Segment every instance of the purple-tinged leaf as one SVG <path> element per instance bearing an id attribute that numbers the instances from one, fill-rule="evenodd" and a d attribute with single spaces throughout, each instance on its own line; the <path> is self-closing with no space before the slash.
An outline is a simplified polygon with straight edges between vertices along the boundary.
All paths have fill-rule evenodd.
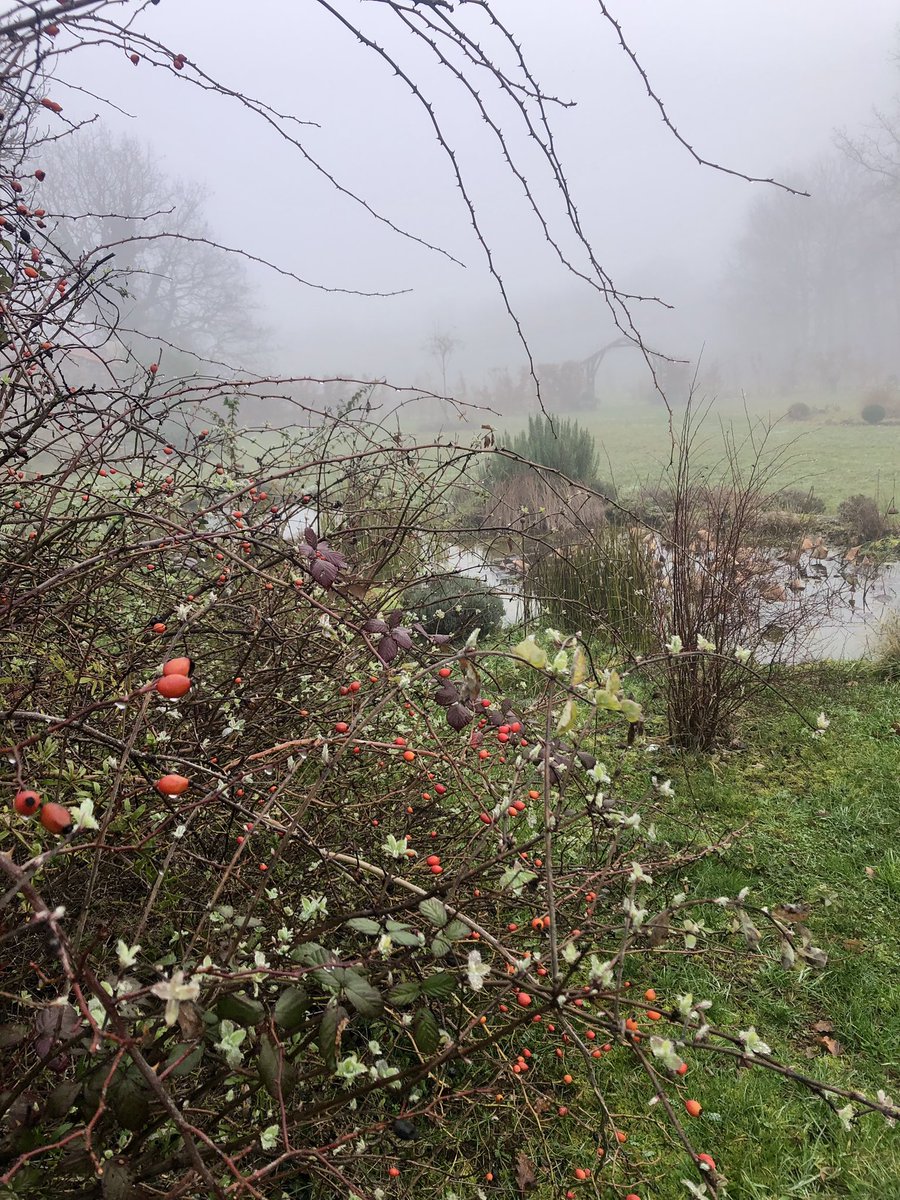
<path id="1" fill-rule="evenodd" d="M 453 703 L 447 711 L 447 720 L 449 725 L 456 731 L 460 731 L 473 720 L 473 714 L 471 710 L 459 703 Z"/>
<path id="2" fill-rule="evenodd" d="M 362 628 L 364 632 L 374 634 L 386 634 L 390 631 L 388 625 L 382 620 L 375 618 L 370 618 L 363 624 Z"/>
<path id="3" fill-rule="evenodd" d="M 396 657 L 399 651 L 397 643 L 393 637 L 389 635 L 385 635 L 380 641 L 376 649 L 376 652 L 379 658 L 385 665 L 389 665 Z"/>
<path id="4" fill-rule="evenodd" d="M 438 688 L 434 694 L 434 699 L 437 704 L 443 707 L 448 707 L 453 704 L 459 702 L 460 698 L 459 690 L 454 683 L 448 681 Z"/>
<path id="5" fill-rule="evenodd" d="M 420 622 L 415 622 L 412 627 L 414 631 L 422 636 L 428 638 L 434 645 L 441 645 L 445 644 L 451 640 L 451 635 L 447 634 L 430 634 Z"/>
<path id="6" fill-rule="evenodd" d="M 317 554 L 340 569 L 347 567 L 347 561 L 342 553 L 333 549 L 324 541 L 320 541 L 317 546 Z"/>
<path id="7" fill-rule="evenodd" d="M 312 575 L 316 582 L 327 589 L 332 587 L 338 576 L 339 570 L 337 565 L 317 555 L 313 560 L 310 569 Z"/>

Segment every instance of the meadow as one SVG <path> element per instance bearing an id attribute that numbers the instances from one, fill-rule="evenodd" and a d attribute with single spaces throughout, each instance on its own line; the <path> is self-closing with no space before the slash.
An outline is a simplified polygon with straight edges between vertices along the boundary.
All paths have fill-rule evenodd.
<path id="1" fill-rule="evenodd" d="M 706 468 L 725 463 L 724 435 L 732 436 L 738 449 L 738 461 L 745 466 L 751 462 L 761 439 L 765 437 L 765 458 L 778 463 L 773 477 L 779 486 L 814 490 L 832 514 L 847 496 L 860 493 L 874 497 L 885 509 L 896 496 L 900 465 L 900 420 L 869 426 L 858 417 L 858 405 L 848 398 L 842 405 L 801 422 L 789 420 L 784 415 L 791 400 L 758 403 L 745 409 L 741 403 L 715 403 L 709 408 L 695 446 L 695 463 Z M 616 398 L 598 403 L 594 411 L 558 410 L 553 415 L 578 421 L 598 442 L 603 474 L 624 494 L 658 482 L 670 459 L 671 438 L 667 412 L 659 405 L 642 402 L 628 403 Z M 524 416 L 502 419 L 490 416 L 498 431 L 516 433 L 527 424 Z M 451 432 L 463 443 L 468 435 L 451 426 Z M 672 420 L 677 431 L 682 413 L 676 409 Z"/>

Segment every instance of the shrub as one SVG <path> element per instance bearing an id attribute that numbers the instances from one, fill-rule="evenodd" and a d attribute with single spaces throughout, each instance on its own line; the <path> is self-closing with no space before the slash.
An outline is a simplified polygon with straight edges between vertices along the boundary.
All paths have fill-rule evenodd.
<path id="1" fill-rule="evenodd" d="M 874 499 L 858 493 L 842 501 L 838 508 L 838 516 L 843 525 L 850 540 L 862 542 L 874 541 L 884 536 L 888 528 L 886 519 Z"/>
<path id="2" fill-rule="evenodd" d="M 603 500 L 591 490 L 543 476 L 534 470 L 515 474 L 498 481 L 491 481 L 483 488 L 480 502 L 479 525 L 483 539 L 495 533 L 501 545 L 512 532 L 528 540 L 541 539 L 548 533 L 562 532 L 570 536 L 574 530 L 587 534 L 606 522 L 608 509 Z"/>
<path id="3" fill-rule="evenodd" d="M 548 468 L 574 481 L 599 490 L 599 456 L 595 440 L 592 435 L 577 422 L 566 419 L 551 419 L 542 414 L 529 416 L 527 430 L 511 437 L 507 434 L 501 435 L 500 444 L 528 462 L 524 463 L 498 455 L 491 457 L 486 470 L 488 477 L 495 482 L 515 475 L 534 471 L 531 463 Z M 603 491 L 607 496 L 614 493 Z"/>
<path id="4" fill-rule="evenodd" d="M 0 1192 L 14 1197 L 211 1197 L 448 1196 L 448 1179 L 472 1196 L 502 1160 L 499 1191 L 555 1195 L 603 1151 L 604 1184 L 624 1195 L 648 1170 L 621 1148 L 630 1127 L 681 1142 L 694 1194 L 722 1193 L 701 1125 L 696 1146 L 677 1116 L 684 1098 L 679 1074 L 691 1058 L 773 1072 L 824 1097 L 847 1125 L 870 1112 L 900 1118 L 897 1105 L 794 1070 L 750 1028 L 719 1026 L 698 993 L 744 944 L 770 974 L 776 954 L 790 999 L 792 967 L 823 965 L 807 925 L 777 919 L 779 899 L 680 888 L 693 862 L 718 849 L 678 836 L 677 848 L 655 832 L 671 809 L 668 780 L 622 793 L 634 764 L 620 740 L 639 736 L 645 714 L 612 664 L 597 666 L 577 639 L 546 633 L 510 647 L 448 652 L 439 637 L 407 626 L 389 596 L 404 593 L 456 518 L 447 493 L 471 457 L 450 447 L 415 446 L 400 433 L 402 414 L 360 402 L 302 405 L 304 424 L 280 435 L 239 425 L 231 374 L 167 380 L 101 324 L 128 280 L 106 275 L 107 246 L 61 269 L 56 249 L 25 273 L 12 242 L 4 238 L 3 327 L 15 331 L 0 380 L 0 515 L 3 702 L 0 920 L 3 978 Z M 32 13 L 17 21 L 0 82 L 15 116 L 1 126 L 3 194 L 25 192 L 10 165 L 37 159 L 35 111 L 58 115 L 60 103 L 44 96 L 45 22 Z M 119 52 L 146 45 L 180 71 L 186 60 L 133 28 L 134 13 L 101 0 L 65 13 L 66 31 L 93 45 L 97 27 Z M 629 984 L 678 956 L 689 986 L 652 1011 Z M 66 384 L 68 357 L 83 344 L 113 346 L 109 377 L 82 390 Z M 297 381 L 242 375 L 241 396 L 264 411 Z M 561 1095 L 559 1055 L 577 1113 L 560 1145 L 545 1135 Z M 47 244 L 30 189 L 17 207 L 18 243 Z M 293 540 L 283 536 L 290 511 L 316 505 L 316 519 Z M 634 1114 L 633 1080 L 661 1105 Z M 159 435 L 166 419 L 185 432 L 175 447 Z"/>
<path id="5" fill-rule="evenodd" d="M 868 403 L 862 408 L 860 416 L 865 423 L 873 425 L 878 424 L 884 421 L 887 414 L 885 406 L 880 403 Z"/>
<path id="6" fill-rule="evenodd" d="M 528 429 L 512 437 L 505 435 L 500 440 L 515 457 L 508 457 L 497 451 L 490 455 L 483 472 L 479 524 L 483 530 L 494 530 L 502 537 L 509 529 L 532 539 L 550 532 L 579 529 L 587 533 L 605 521 L 607 508 L 604 497 L 615 498 L 615 487 L 600 480 L 598 474 L 598 451 L 593 437 L 576 422 L 531 415 Z"/>
<path id="7" fill-rule="evenodd" d="M 785 510 L 793 513 L 814 515 L 823 514 L 826 510 L 825 500 L 815 494 L 812 488 L 806 490 L 795 488 L 784 488 L 772 494 L 767 503 L 771 508 Z"/>
<path id="8" fill-rule="evenodd" d="M 706 750 L 728 736 L 732 722 L 750 698 L 766 688 L 778 663 L 790 659 L 826 601 L 824 592 L 814 598 L 791 592 L 782 563 L 758 548 L 770 501 L 772 479 L 783 465 L 779 451 L 767 451 L 767 427 L 754 424 L 749 433 L 756 452 L 749 465 L 742 465 L 734 434 L 725 434 L 724 467 L 698 467 L 693 451 L 700 428 L 690 405 L 677 436 L 672 463 L 655 494 L 666 497 L 667 508 L 658 525 L 664 566 L 651 593 L 657 646 L 661 656 L 670 737 L 677 745 Z M 773 649 L 768 634 L 774 624 L 780 633 Z"/>
<path id="9" fill-rule="evenodd" d="M 787 416 L 790 420 L 797 421 L 807 421 L 812 415 L 812 410 L 809 405 L 803 402 L 798 402 L 791 405 L 787 411 Z"/>
<path id="10" fill-rule="evenodd" d="M 454 640 L 465 639 L 476 628 L 481 629 L 481 640 L 492 636 L 500 629 L 504 614 L 503 599 L 479 580 L 461 575 L 451 574 L 432 579 L 407 592 L 403 602 L 430 634 L 450 635 Z"/>

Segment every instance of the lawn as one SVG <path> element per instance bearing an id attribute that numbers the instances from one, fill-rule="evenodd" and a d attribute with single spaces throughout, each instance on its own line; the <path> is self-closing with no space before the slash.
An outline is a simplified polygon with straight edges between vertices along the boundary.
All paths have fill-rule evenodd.
<path id="1" fill-rule="evenodd" d="M 662 835 L 682 844 L 713 842 L 725 829 L 747 828 L 727 854 L 711 856 L 688 873 L 681 885 L 692 894 L 715 897 L 749 887 L 755 904 L 810 903 L 809 927 L 830 958 L 822 971 L 786 972 L 771 954 L 755 962 L 735 955 L 733 970 L 707 970 L 703 956 L 670 955 L 665 969 L 655 968 L 653 981 L 662 1005 L 673 993 L 689 990 L 713 1001 L 711 1020 L 744 1028 L 752 1020 L 779 1056 L 810 1075 L 851 1089 L 900 1091 L 900 925 L 896 919 L 900 893 L 900 738 L 891 726 L 900 719 L 900 688 L 852 667 L 818 669 L 798 697 L 811 712 L 826 709 L 832 724 L 822 737 L 812 737 L 794 714 L 777 710 L 748 714 L 742 732 L 745 749 L 708 758 L 656 755 L 653 764 L 677 780 L 677 803 Z M 880 1119 L 865 1119 L 848 1134 L 824 1105 L 796 1087 L 764 1073 L 698 1065 L 691 1067 L 689 1093 L 702 1101 L 703 1144 L 727 1177 L 731 1200 L 770 1200 L 851 1197 L 862 1200 L 900 1196 L 900 1137 Z M 677 1152 L 651 1136 L 632 1152 L 646 1163 L 641 1200 L 672 1200 L 685 1195 Z M 615 1109 L 636 1114 L 646 1110 L 646 1083 L 635 1074 L 633 1092 L 621 1078 L 607 1098 Z M 647 769 L 636 753 L 628 770 L 641 785 Z"/>
<path id="2" fill-rule="evenodd" d="M 885 506 L 895 497 L 900 457 L 900 424 L 873 426 L 838 416 L 801 423 L 782 420 L 774 425 L 766 442 L 767 454 L 782 461 L 775 477 L 779 486 L 813 488 L 833 512 L 846 496 L 859 493 L 875 496 Z M 669 459 L 670 442 L 666 413 L 639 407 L 629 410 L 610 408 L 584 422 L 600 446 L 601 457 L 620 490 L 627 492 L 640 484 L 657 481 Z M 747 417 L 737 410 L 711 411 L 697 440 L 697 461 L 706 466 L 723 460 L 723 427 L 731 427 L 741 449 L 740 460 L 747 465 L 753 454 Z M 762 413 L 750 417 L 758 432 L 769 416 Z"/>

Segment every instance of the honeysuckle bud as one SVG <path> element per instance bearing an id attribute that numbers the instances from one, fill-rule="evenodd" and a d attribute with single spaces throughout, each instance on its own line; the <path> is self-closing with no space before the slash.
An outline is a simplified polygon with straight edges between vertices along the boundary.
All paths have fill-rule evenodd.
<path id="1" fill-rule="evenodd" d="M 756 1032 L 755 1027 L 751 1025 L 749 1029 L 740 1031 L 738 1035 L 744 1046 L 745 1052 L 750 1057 L 758 1053 L 767 1055 L 771 1053 L 771 1049 L 768 1044 L 763 1041 Z"/>

